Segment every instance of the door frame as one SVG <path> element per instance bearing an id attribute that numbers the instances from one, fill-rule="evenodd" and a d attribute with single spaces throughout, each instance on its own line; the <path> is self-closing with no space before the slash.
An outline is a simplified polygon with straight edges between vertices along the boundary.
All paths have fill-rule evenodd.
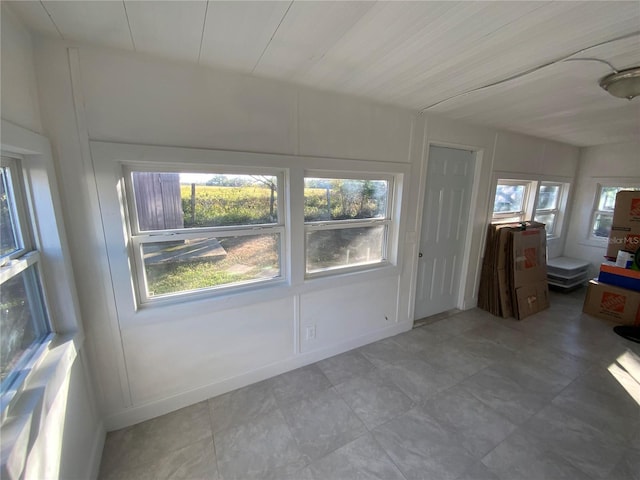
<path id="1" fill-rule="evenodd" d="M 470 201 L 470 206 L 476 205 L 479 192 L 481 172 L 485 147 L 458 143 L 429 140 L 425 144 L 421 162 L 420 182 L 419 186 L 416 225 L 417 240 L 414 261 L 413 283 L 411 304 L 413 318 L 415 315 L 415 304 L 417 297 L 417 256 L 421 243 L 423 218 L 427 176 L 429 172 L 429 158 L 431 146 L 472 151 L 473 177 Z M 465 235 L 459 283 L 456 304 L 456 308 L 463 310 L 474 307 L 465 304 L 466 292 L 465 283 L 469 270 L 471 245 L 473 234 L 473 222 L 469 222 Z M 477 213 L 477 208 L 469 211 L 470 219 L 475 218 Z M 414 317 L 413 321 L 418 320 Z M 475 280 L 473 284 L 475 289 Z"/>

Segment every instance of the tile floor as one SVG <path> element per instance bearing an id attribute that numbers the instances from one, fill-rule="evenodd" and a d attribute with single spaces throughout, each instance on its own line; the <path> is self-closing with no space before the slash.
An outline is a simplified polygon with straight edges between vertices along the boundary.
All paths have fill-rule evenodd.
<path id="1" fill-rule="evenodd" d="M 606 322 L 581 314 L 584 290 L 569 295 L 552 293 L 552 308 L 520 322 L 496 317 L 478 309 L 462 312 L 404 333 L 122 430 L 108 433 L 100 473 L 100 479 L 149 479 L 172 478 L 240 480 L 260 479 L 287 480 L 377 479 L 390 480 L 591 479 L 640 480 L 640 346 L 616 336 Z"/>

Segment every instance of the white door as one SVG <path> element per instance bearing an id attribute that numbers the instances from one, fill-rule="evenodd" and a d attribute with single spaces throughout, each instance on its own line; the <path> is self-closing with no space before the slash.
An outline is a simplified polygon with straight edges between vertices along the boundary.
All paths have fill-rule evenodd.
<path id="1" fill-rule="evenodd" d="M 459 149 L 431 146 L 429 150 L 428 165 L 418 263 L 418 273 L 416 289 L 415 320 L 458 307 L 458 301 L 461 285 L 461 272 L 469 214 L 474 172 L 474 152 Z"/>

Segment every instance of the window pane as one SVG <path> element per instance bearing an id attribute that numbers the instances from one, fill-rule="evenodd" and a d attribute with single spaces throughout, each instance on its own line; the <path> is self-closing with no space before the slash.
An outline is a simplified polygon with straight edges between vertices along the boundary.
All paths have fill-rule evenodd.
<path id="1" fill-rule="evenodd" d="M 361 180 L 345 179 L 311 178 L 307 177 L 305 181 L 305 200 L 304 209 L 305 221 L 341 220 L 379 218 L 385 218 L 387 214 L 389 182 L 385 180 Z"/>
<path id="2" fill-rule="evenodd" d="M 599 237 L 608 238 L 611 229 L 613 218 L 613 214 L 597 213 L 595 217 L 592 233 L 594 236 Z"/>
<path id="3" fill-rule="evenodd" d="M 203 227 L 263 224 L 278 223 L 277 192 L 277 177 L 270 175 L 243 175 L 188 173 L 133 172 L 132 179 L 139 227 L 141 231 Z"/>
<path id="4" fill-rule="evenodd" d="M 21 249 L 21 244 L 19 236 L 19 227 L 14 216 L 14 204 L 11 195 L 9 171 L 5 166 L 0 169 L 0 257 L 8 256 Z"/>
<path id="5" fill-rule="evenodd" d="M 31 266 L 2 284 L 0 288 L 0 308 L 1 346 L 0 350 L 1 366 L 2 392 L 10 385 L 14 373 L 19 373 L 18 365 L 26 360 L 30 347 L 41 342 L 50 331 L 47 321 L 37 273 L 35 266 Z"/>
<path id="6" fill-rule="evenodd" d="M 613 212 L 615 204 L 616 193 L 622 189 L 622 187 L 602 187 L 600 197 L 598 210 L 610 211 Z"/>
<path id="7" fill-rule="evenodd" d="M 628 186 L 623 187 L 621 186 L 616 186 L 612 187 L 601 187 L 599 203 L 598 210 L 609 211 L 613 212 L 615 205 L 616 194 L 620 191 L 625 190 L 636 191 L 640 190 L 640 187 Z"/>
<path id="8" fill-rule="evenodd" d="M 280 276 L 280 234 L 254 235 L 193 239 L 148 243 L 141 245 L 147 282 L 147 297 L 154 297 L 176 293 L 275 278 Z"/>
<path id="9" fill-rule="evenodd" d="M 494 213 L 514 213 L 523 211 L 523 204 L 527 186 L 522 185 L 498 184 L 494 201 Z"/>
<path id="10" fill-rule="evenodd" d="M 307 274 L 331 268 L 376 263 L 384 261 L 384 252 L 383 248 L 386 236 L 386 226 L 363 227 L 322 230 L 314 230 L 306 232 L 307 262 L 306 268 Z"/>
<path id="11" fill-rule="evenodd" d="M 545 224 L 546 235 L 550 235 L 554 233 L 556 217 L 556 213 L 544 213 L 542 214 L 535 214 L 535 221 L 538 222 Z"/>
<path id="12" fill-rule="evenodd" d="M 543 183 L 540 187 L 536 209 L 547 210 L 552 210 L 557 208 L 559 202 L 560 190 L 561 190 L 560 185 L 546 185 Z"/>

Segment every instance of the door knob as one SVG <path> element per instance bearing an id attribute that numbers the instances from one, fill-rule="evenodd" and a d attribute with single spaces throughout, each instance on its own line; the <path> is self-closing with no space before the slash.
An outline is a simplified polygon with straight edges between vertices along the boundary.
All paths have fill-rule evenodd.
<path id="1" fill-rule="evenodd" d="M 423 253 L 421 252 L 419 252 L 418 257 L 421 258 L 423 257 Z"/>

